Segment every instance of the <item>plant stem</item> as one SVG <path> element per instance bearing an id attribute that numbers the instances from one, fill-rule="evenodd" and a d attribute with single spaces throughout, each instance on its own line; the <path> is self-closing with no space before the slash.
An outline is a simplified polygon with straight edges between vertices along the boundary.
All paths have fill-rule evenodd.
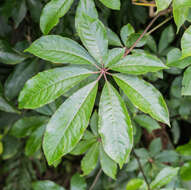
<path id="1" fill-rule="evenodd" d="M 170 17 L 169 17 L 162 22 L 158 25 L 148 32 L 145 34 L 149 35 L 156 30 L 166 23 L 173 18 L 172 17 L 171 15 Z"/>
<path id="2" fill-rule="evenodd" d="M 139 158 L 134 151 L 135 150 L 132 151 L 134 155 L 136 160 L 137 160 L 139 167 L 140 170 L 147 185 L 148 189 L 149 190 L 151 190 L 150 185 L 147 178 L 145 174 L 142 166 Z"/>
<path id="3" fill-rule="evenodd" d="M 124 57 L 128 55 L 136 46 L 138 42 L 142 39 L 150 28 L 159 17 L 168 13 L 172 11 L 172 9 L 170 8 L 168 9 L 167 9 L 158 13 L 152 20 L 140 36 L 136 41 L 131 47 L 130 49 L 126 49 L 124 56 Z"/>
<path id="4" fill-rule="evenodd" d="M 102 172 L 102 171 L 101 167 L 95 178 L 90 188 L 89 189 L 89 190 L 93 190 L 93 189 L 95 186 Z"/>

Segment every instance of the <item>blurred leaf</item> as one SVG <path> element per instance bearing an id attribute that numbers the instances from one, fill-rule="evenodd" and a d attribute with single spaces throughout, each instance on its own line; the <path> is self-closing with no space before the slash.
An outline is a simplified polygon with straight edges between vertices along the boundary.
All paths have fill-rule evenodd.
<path id="1" fill-rule="evenodd" d="M 43 116 L 32 116 L 28 117 L 24 117 L 14 123 L 9 133 L 14 136 L 18 138 L 21 138 L 29 136 L 32 132 L 41 126 L 45 124 L 48 120 L 48 118 Z"/>
<path id="2" fill-rule="evenodd" d="M 156 190 L 156 188 L 158 188 L 162 187 L 170 182 L 173 178 L 174 177 L 177 175 L 179 168 L 167 167 L 165 168 L 159 172 L 159 173 L 151 184 L 151 188 L 152 190 Z"/>
<path id="3" fill-rule="evenodd" d="M 135 119 L 135 123 L 136 122 L 142 127 L 146 128 L 148 131 L 148 132 L 152 133 L 151 132 L 154 130 L 162 128 L 160 126 L 155 120 L 148 116 L 143 114 L 139 114 L 141 115 L 136 115 L 134 119 Z"/>
<path id="4" fill-rule="evenodd" d="M 182 54 L 182 58 L 185 58 L 191 56 L 191 25 L 184 33 L 182 38 L 181 41 Z"/>
<path id="5" fill-rule="evenodd" d="M 72 176 L 70 187 L 71 187 L 70 190 L 86 190 L 87 189 L 87 185 L 85 179 L 82 177 L 81 177 L 79 173 L 76 173 L 76 174 Z"/>
<path id="6" fill-rule="evenodd" d="M 146 190 L 146 185 L 144 181 L 144 180 L 136 178 L 137 179 L 131 179 L 128 183 L 126 187 L 126 190 L 141 190 L 139 189 L 143 190 Z"/>
<path id="7" fill-rule="evenodd" d="M 0 62 L 3 62 L 1 63 L 12 65 L 20 63 L 26 59 L 28 57 L 18 52 L 11 48 L 11 47 L 6 41 L 0 40 Z"/>
<path id="8" fill-rule="evenodd" d="M 191 156 L 191 139 L 187 144 L 178 146 L 176 149 L 176 151 L 180 154 L 184 156 Z"/>
<path id="9" fill-rule="evenodd" d="M 157 12 L 159 12 L 167 8 L 168 8 L 168 7 L 172 1 L 173 0 L 156 0 L 157 10 Z"/>
<path id="10" fill-rule="evenodd" d="M 90 127 L 94 135 L 98 136 L 98 114 L 96 110 L 95 110 L 90 120 Z"/>
<path id="11" fill-rule="evenodd" d="M 37 63 L 37 60 L 32 60 L 34 61 L 29 60 L 25 62 L 17 65 L 14 70 L 13 73 L 10 74 L 5 83 L 5 87 L 4 85 L 5 91 L 5 96 L 9 99 L 13 99 L 18 96 L 19 93 L 23 87 L 26 81 L 38 72 L 39 68 L 39 63 Z"/>
<path id="12" fill-rule="evenodd" d="M 188 162 L 184 163 L 185 164 L 181 167 L 180 171 L 180 175 L 182 179 L 182 180 L 186 181 L 190 181 L 191 179 L 191 162 Z"/>
<path id="13" fill-rule="evenodd" d="M 64 188 L 58 185 L 51 181 L 45 180 L 43 181 L 39 181 L 33 182 L 33 183 L 32 187 L 33 185 L 33 190 L 46 190 L 44 189 L 49 190 L 65 190 Z"/>
<path id="14" fill-rule="evenodd" d="M 156 138 L 153 140 L 152 141 L 149 146 L 149 149 L 151 156 L 157 156 L 162 150 L 162 143 L 160 138 Z"/>

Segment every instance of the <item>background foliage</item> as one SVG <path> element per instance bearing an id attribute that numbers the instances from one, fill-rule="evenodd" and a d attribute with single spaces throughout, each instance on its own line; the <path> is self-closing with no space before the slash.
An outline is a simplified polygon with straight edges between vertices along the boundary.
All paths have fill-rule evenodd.
<path id="1" fill-rule="evenodd" d="M 191 146 L 189 126 L 191 122 L 191 56 L 191 0 L 157 0 L 153 1 L 137 0 L 79 0 L 5 0 L 0 2 L 0 164 L 0 189 L 7 190 L 56 190 L 70 189 L 75 190 L 95 189 L 112 190 L 187 190 L 191 189 Z"/>

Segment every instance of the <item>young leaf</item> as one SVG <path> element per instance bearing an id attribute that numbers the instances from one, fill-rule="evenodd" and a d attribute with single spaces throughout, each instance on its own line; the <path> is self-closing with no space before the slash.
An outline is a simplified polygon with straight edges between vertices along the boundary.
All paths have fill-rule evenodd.
<path id="1" fill-rule="evenodd" d="M 183 145 L 177 147 L 176 151 L 180 154 L 184 156 L 191 156 L 191 139 L 187 144 Z"/>
<path id="2" fill-rule="evenodd" d="M 41 30 L 44 34 L 48 34 L 50 32 L 52 28 L 58 24 L 60 18 L 64 16 L 67 13 L 71 6 L 74 0 L 51 0 L 50 2 L 46 4 L 46 5 L 43 9 L 40 19 L 40 26 Z"/>
<path id="3" fill-rule="evenodd" d="M 187 162 L 181 167 L 180 171 L 180 175 L 182 179 L 182 180 L 186 181 L 190 181 L 191 179 L 191 162 L 189 162 L 191 161 Z"/>
<path id="4" fill-rule="evenodd" d="M 179 168 L 165 167 L 167 168 L 165 168 L 161 171 L 160 172 L 152 182 L 151 185 L 151 189 L 153 190 L 157 190 L 155 189 L 160 188 L 169 183 L 172 179 L 174 177 L 177 175 Z"/>
<path id="5" fill-rule="evenodd" d="M 143 190 L 146 190 L 147 188 L 146 189 L 146 184 L 144 180 L 136 178 L 135 179 L 131 179 L 128 183 L 126 187 L 126 190 L 141 190 L 139 189 Z"/>
<path id="6" fill-rule="evenodd" d="M 107 67 L 111 67 L 110 66 L 115 64 L 121 60 L 122 59 L 125 52 L 125 48 L 114 48 L 110 50 L 109 49 L 107 57 L 104 64 L 106 68 Z"/>
<path id="7" fill-rule="evenodd" d="M 62 63 L 81 64 L 95 64 L 95 63 L 94 59 L 90 56 L 86 50 L 76 42 L 68 38 L 63 37 L 56 35 L 49 35 L 47 36 L 43 36 L 32 43 L 32 44 L 28 49 L 24 50 L 33 54 L 36 56 L 51 62 L 56 63 Z"/>
<path id="8" fill-rule="evenodd" d="M 121 74 L 116 74 L 114 75 L 113 75 L 115 80 L 120 87 L 128 97 L 134 105 L 140 109 L 142 111 L 149 114 L 155 119 L 162 122 L 167 123 L 165 124 L 170 125 L 169 120 L 169 114 L 167 106 L 161 94 L 155 87 L 138 77 L 134 76 L 129 76 Z"/>
<path id="9" fill-rule="evenodd" d="M 191 67 L 188 67 L 184 73 L 182 84 L 182 95 L 186 95 L 187 96 L 191 95 Z"/>
<path id="10" fill-rule="evenodd" d="M 28 136 L 35 130 L 46 123 L 48 120 L 48 118 L 43 116 L 33 116 L 29 117 L 24 117 L 19 120 L 15 122 L 10 131 L 10 133 L 11 135 L 16 137 L 19 138 L 27 137 Z"/>
<path id="11" fill-rule="evenodd" d="M 79 173 L 76 173 L 76 174 L 72 176 L 70 187 L 71 187 L 70 190 L 86 190 L 87 189 L 87 185 L 85 179 L 82 177 L 81 177 Z"/>
<path id="12" fill-rule="evenodd" d="M 162 69 L 166 69 L 169 67 L 167 67 L 163 64 L 161 60 L 154 56 L 146 53 L 141 54 L 135 53 L 137 54 L 129 55 L 125 57 L 115 64 L 110 65 L 110 69 L 120 72 L 125 73 L 137 75 L 144 74 L 148 72 L 154 72 L 158 71 Z"/>
<path id="13" fill-rule="evenodd" d="M 172 1 L 173 0 L 156 0 L 155 3 L 156 1 L 157 11 L 158 12 L 159 12 L 167 8 L 168 8 L 168 7 Z"/>
<path id="14" fill-rule="evenodd" d="M 99 156 L 99 142 L 98 142 L 94 144 L 89 150 L 83 158 L 81 162 L 81 166 L 83 173 L 83 175 L 87 175 L 91 173 L 95 168 L 97 164 Z"/>
<path id="15" fill-rule="evenodd" d="M 190 56 L 191 56 L 191 25 L 184 33 L 184 34 L 181 40 L 182 55 L 182 59 L 183 58 Z"/>
<path id="16" fill-rule="evenodd" d="M 30 136 L 26 143 L 25 149 L 25 153 L 27 156 L 31 156 L 35 153 L 40 149 L 42 143 L 42 139 L 45 129 L 45 125 L 42 125 L 42 126 L 36 129 Z"/>
<path id="17" fill-rule="evenodd" d="M 160 126 L 155 120 L 148 116 L 143 114 L 139 114 L 141 115 L 136 115 L 135 118 L 134 117 L 136 123 L 137 123 L 142 127 L 146 128 L 148 131 L 148 132 L 152 133 L 151 132 L 154 130 L 162 128 Z"/>
<path id="18" fill-rule="evenodd" d="M 48 180 L 43 180 L 45 181 L 39 181 L 33 182 L 32 186 L 33 188 L 33 190 L 65 190 L 64 187 L 62 187 L 53 182 Z"/>
<path id="19" fill-rule="evenodd" d="M 105 174 L 109 176 L 114 179 L 116 179 L 117 169 L 117 165 L 105 152 L 102 145 L 100 143 L 100 159 L 101 167 Z"/>
<path id="20" fill-rule="evenodd" d="M 24 87 L 19 96 L 19 107 L 22 108 L 28 108 L 32 109 L 40 107 L 51 102 L 57 98 L 62 95 L 81 81 L 91 75 L 91 71 L 84 68 L 67 66 L 68 67 L 57 68 L 46 71 L 39 73 L 34 77 L 28 81 L 27 82 Z"/>
<path id="21" fill-rule="evenodd" d="M 97 90 L 97 81 L 86 86 L 75 93 L 62 104 L 52 117 L 47 126 L 44 138 L 43 145 L 44 152 L 49 164 L 50 165 L 63 156 L 68 153 L 75 147 L 82 137 L 84 132 L 88 125 L 91 114 L 93 108 Z"/>
<path id="22" fill-rule="evenodd" d="M 120 167 L 122 167 L 124 163 L 126 163 L 131 150 L 133 145 L 133 131 L 129 115 L 127 111 L 126 106 L 116 89 L 110 84 L 107 82 L 105 85 L 101 96 L 99 108 L 99 121 L 98 128 L 102 141 L 104 150 L 110 158 L 114 160 L 115 162 L 119 163 Z"/>
<path id="23" fill-rule="evenodd" d="M 103 24 L 97 19 L 92 18 L 87 15 L 83 15 L 81 18 L 80 22 L 78 25 L 78 33 L 80 37 L 81 40 L 86 48 L 87 48 L 89 52 L 99 63 L 103 63 L 104 60 L 107 55 L 108 51 L 108 45 L 107 32 Z"/>
<path id="24" fill-rule="evenodd" d="M 109 0 L 111 1 L 105 0 L 100 0 L 100 2 L 101 2 L 107 7 L 111 9 L 118 10 L 120 10 L 120 6 L 121 6 L 120 0 Z"/>

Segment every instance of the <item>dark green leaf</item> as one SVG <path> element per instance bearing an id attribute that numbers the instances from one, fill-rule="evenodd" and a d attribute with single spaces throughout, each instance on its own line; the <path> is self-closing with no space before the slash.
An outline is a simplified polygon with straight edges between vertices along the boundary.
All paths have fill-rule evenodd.
<path id="1" fill-rule="evenodd" d="M 88 50 L 91 55 L 100 63 L 103 63 L 108 52 L 108 44 L 107 33 L 106 29 L 102 23 L 97 19 L 92 18 L 87 15 L 83 15 L 81 18 L 80 22 L 78 25 L 78 33 L 80 37 L 80 38 L 84 45 Z"/>
<path id="2" fill-rule="evenodd" d="M 170 125 L 169 120 L 169 116 L 168 109 L 164 100 L 160 92 L 150 84 L 140 78 L 139 78 L 135 76 L 128 76 L 121 74 L 115 74 L 114 77 L 115 80 L 120 87 L 132 102 L 132 103 L 142 111 L 149 114 L 155 119 Z"/>
<path id="3" fill-rule="evenodd" d="M 128 157 L 130 153 L 133 143 L 133 132 L 131 123 L 129 115 L 127 111 L 126 106 L 116 89 L 110 84 L 107 82 L 105 85 L 101 96 L 99 108 L 99 126 L 98 124 L 99 133 L 101 137 L 104 149 L 107 155 L 112 159 L 118 163 L 119 163 L 120 167 L 122 167 L 124 163 L 126 163 Z"/>
<path id="4" fill-rule="evenodd" d="M 49 164 L 50 165 L 63 156 L 68 153 L 75 147 L 82 137 L 86 128 L 87 128 L 91 114 L 93 108 L 97 90 L 97 81 L 86 86 L 75 93 L 62 104 L 52 117 L 47 126 L 44 138 L 43 145 L 44 152 Z"/>
<path id="5" fill-rule="evenodd" d="M 113 70 L 124 73 L 133 74 L 137 75 L 144 74 L 148 72 L 155 72 L 163 69 L 167 69 L 169 67 L 167 67 L 163 64 L 161 60 L 154 56 L 149 54 L 140 54 L 136 53 L 136 54 L 126 56 L 117 63 L 116 64 L 112 64 L 110 68 Z"/>
<path id="6" fill-rule="evenodd" d="M 86 50 L 76 42 L 68 38 L 63 37 L 56 35 L 47 35 L 49 36 L 44 36 L 33 42 L 31 46 L 27 49 L 25 51 L 29 52 L 35 55 L 36 56 L 51 62 L 56 63 L 63 63 L 82 64 L 95 64 L 95 63 L 94 59 L 90 56 Z"/>
<path id="7" fill-rule="evenodd" d="M 27 82 L 24 87 L 19 96 L 19 107 L 22 108 L 30 108 L 32 109 L 40 107 L 51 102 L 57 98 L 62 95 L 81 81 L 91 75 L 91 71 L 84 68 L 67 66 L 68 67 L 57 68 L 42 72 L 38 74 Z"/>
<path id="8" fill-rule="evenodd" d="M 135 31 L 131 24 L 126 24 L 128 25 L 124 25 L 121 29 L 120 34 L 122 40 L 124 44 L 125 46 L 127 41 L 127 40 L 130 35 L 134 33 L 135 33 Z"/>

